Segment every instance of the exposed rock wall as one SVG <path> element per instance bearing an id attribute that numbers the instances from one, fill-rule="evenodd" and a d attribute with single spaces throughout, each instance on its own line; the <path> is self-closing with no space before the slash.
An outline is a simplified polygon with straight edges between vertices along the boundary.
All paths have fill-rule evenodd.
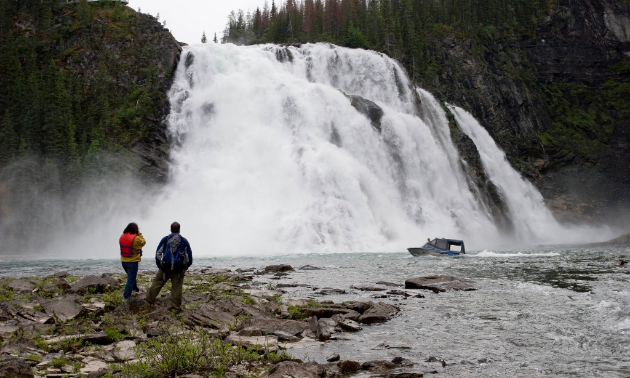
<path id="1" fill-rule="evenodd" d="M 601 220 L 609 210 L 630 207 L 630 166 L 627 162 L 630 155 L 630 127 L 628 115 L 622 111 L 624 103 L 612 103 L 627 93 L 630 80 L 630 3 L 622 0 L 562 0 L 552 7 L 549 15 L 531 39 L 476 42 L 451 35 L 435 37 L 429 44 L 429 52 L 437 68 L 437 76 L 421 79 L 420 85 L 433 92 L 440 98 L 470 111 L 487 129 L 500 146 L 505 150 L 512 165 L 539 187 L 550 207 L 562 220 Z M 565 108 L 583 108 L 592 112 L 594 128 L 581 127 L 580 115 L 565 115 Z M 460 151 L 466 160 L 475 161 L 473 154 L 459 143 Z M 574 117 L 565 122 L 562 117 Z"/>

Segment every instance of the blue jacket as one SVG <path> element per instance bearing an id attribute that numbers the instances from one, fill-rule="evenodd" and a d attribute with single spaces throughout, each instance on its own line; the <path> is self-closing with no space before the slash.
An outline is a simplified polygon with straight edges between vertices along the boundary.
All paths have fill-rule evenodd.
<path id="1" fill-rule="evenodd" d="M 189 243 L 186 238 L 176 233 L 172 233 L 161 240 L 156 251 L 156 264 L 159 269 L 162 269 L 162 260 L 165 253 L 165 248 L 167 242 L 171 243 L 171 251 L 175 249 L 177 250 L 181 250 L 184 255 L 184 259 L 183 264 L 185 265 L 185 269 L 187 269 L 192 265 L 193 261 L 192 251 Z"/>

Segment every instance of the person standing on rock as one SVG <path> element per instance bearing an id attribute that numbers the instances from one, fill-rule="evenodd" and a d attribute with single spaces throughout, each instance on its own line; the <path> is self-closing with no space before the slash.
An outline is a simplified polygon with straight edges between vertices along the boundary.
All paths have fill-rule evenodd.
<path id="1" fill-rule="evenodd" d="M 193 260 L 192 251 L 189 243 L 186 238 L 180 235 L 180 223 L 174 222 L 171 226 L 171 234 L 163 238 L 159 244 L 156 253 L 156 264 L 159 269 L 154 279 L 148 293 L 147 300 L 150 304 L 154 303 L 163 286 L 170 278 L 172 287 L 171 292 L 171 309 L 175 312 L 181 312 L 181 308 L 183 284 L 185 273 L 192 264 Z"/>
<path id="2" fill-rule="evenodd" d="M 138 292 L 140 291 L 137 285 L 137 274 L 142 255 L 142 247 L 147 243 L 139 230 L 139 226 L 135 223 L 129 223 L 119 240 L 121 255 L 121 260 L 123 268 L 127 274 L 127 281 L 123 295 L 124 299 L 129 299 L 131 296 L 133 291 Z"/>

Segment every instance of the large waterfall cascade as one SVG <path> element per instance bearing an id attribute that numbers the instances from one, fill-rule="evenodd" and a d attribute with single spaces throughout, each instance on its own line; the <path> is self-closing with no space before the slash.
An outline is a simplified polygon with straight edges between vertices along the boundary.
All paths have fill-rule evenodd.
<path id="1" fill-rule="evenodd" d="M 185 234 L 199 245 L 203 254 L 213 255 L 364 251 L 404 251 L 407 247 L 420 245 L 429 237 L 463 238 L 473 247 L 487 248 L 511 241 L 529 244 L 590 241 L 594 233 L 560 226 L 543 204 L 541 195 L 512 169 L 482 126 L 461 109 L 452 108 L 463 131 L 475 141 L 490 179 L 500 187 L 515 221 L 515 238 L 500 233 L 487 210 L 469 188 L 456 147 L 452 144 L 447 118 L 439 103 L 428 92 L 414 88 L 397 62 L 379 53 L 320 44 L 286 48 L 272 45 L 241 47 L 231 45 L 207 44 L 185 48 L 170 95 L 172 107 L 169 123 L 174 143 L 171 182 L 143 223 L 152 228 L 176 218 L 184 225 Z M 351 104 L 350 94 L 376 103 L 384 112 L 378 128 Z"/>

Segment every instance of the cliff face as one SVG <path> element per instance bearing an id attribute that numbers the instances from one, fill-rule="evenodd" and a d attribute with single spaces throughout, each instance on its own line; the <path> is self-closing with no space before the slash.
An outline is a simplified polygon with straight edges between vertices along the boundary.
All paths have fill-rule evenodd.
<path id="1" fill-rule="evenodd" d="M 472 111 L 507 154 L 511 164 L 537 185 L 556 214 L 563 220 L 601 220 L 609 209 L 630 208 L 630 175 L 629 152 L 630 118 L 630 3 L 622 0 L 562 0 L 555 5 L 537 31 L 536 38 L 523 40 L 489 40 L 479 43 L 449 35 L 432 38 L 428 49 L 438 68 L 437 79 L 425 80 L 420 84 L 446 101 Z M 475 151 L 460 146 L 460 151 L 466 160 L 476 161 Z"/>

